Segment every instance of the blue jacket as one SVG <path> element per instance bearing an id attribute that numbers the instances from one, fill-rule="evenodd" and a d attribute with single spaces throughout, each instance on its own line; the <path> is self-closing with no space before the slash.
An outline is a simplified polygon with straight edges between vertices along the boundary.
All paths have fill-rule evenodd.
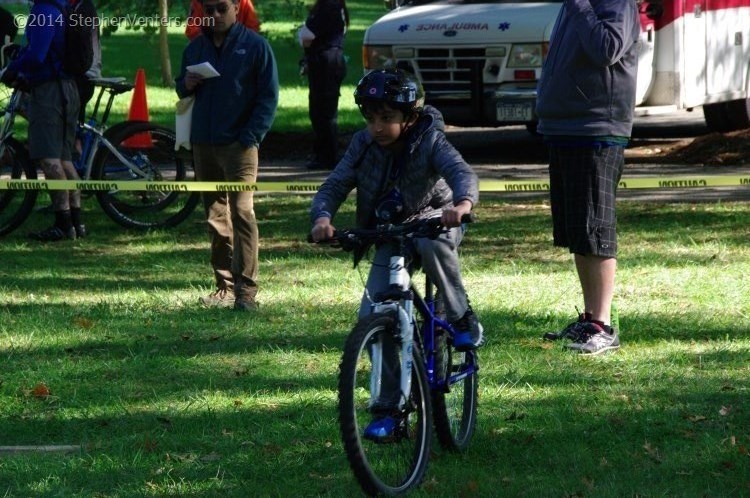
<path id="1" fill-rule="evenodd" d="M 400 172 L 394 183 L 402 193 L 405 220 L 438 216 L 444 209 L 466 199 L 476 205 L 478 201 L 478 179 L 475 173 L 444 135 L 444 120 L 438 110 L 426 105 L 424 112 L 405 138 L 407 145 Z M 391 181 L 389 173 L 399 158 L 373 141 L 367 130 L 361 130 L 354 135 L 344 156 L 319 189 L 313 200 L 310 214 L 312 222 L 323 216 L 332 219 L 350 192 L 356 188 L 356 224 L 360 227 L 371 227 L 374 223 L 374 210 L 380 197 L 389 190 Z"/>
<path id="2" fill-rule="evenodd" d="M 9 64 L 7 70 L 13 79 L 25 79 L 31 86 L 61 78 L 70 78 L 62 70 L 62 59 L 64 54 L 65 40 L 65 17 L 63 13 L 67 6 L 67 0 L 45 0 L 44 2 L 37 0 L 32 6 L 25 31 L 25 36 L 27 43 L 20 52 L 18 57 Z"/>
<path id="3" fill-rule="evenodd" d="M 545 135 L 592 136 L 616 136 L 629 137 L 632 130 L 636 85 L 637 55 L 637 42 L 640 31 L 640 22 L 635 0 L 565 0 L 554 28 L 549 50 L 538 85 L 536 112 L 539 118 L 538 132 Z"/>
<path id="4" fill-rule="evenodd" d="M 195 89 L 195 100 L 192 116 L 191 143 L 225 145 L 237 141 L 248 147 L 259 146 L 273 122 L 278 102 L 279 83 L 275 59 L 269 44 L 263 37 L 236 22 L 230 29 L 219 51 L 206 33 L 199 35 L 184 50 L 180 75 L 176 79 L 176 91 L 181 98 L 190 95 L 185 87 L 184 80 L 187 66 L 207 61 L 220 73 L 219 77 L 206 79 Z"/>

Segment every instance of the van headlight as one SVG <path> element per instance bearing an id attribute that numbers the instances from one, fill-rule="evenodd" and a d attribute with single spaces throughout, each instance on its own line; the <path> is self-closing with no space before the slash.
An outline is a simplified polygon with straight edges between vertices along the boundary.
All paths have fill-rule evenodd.
<path id="1" fill-rule="evenodd" d="M 389 45 L 363 45 L 362 52 L 363 68 L 366 70 L 379 69 L 391 67 L 395 66 L 395 61 L 392 47 Z"/>
<path id="2" fill-rule="evenodd" d="M 511 49 L 507 65 L 508 68 L 537 68 L 542 66 L 544 52 L 542 43 L 537 44 L 514 44 Z"/>

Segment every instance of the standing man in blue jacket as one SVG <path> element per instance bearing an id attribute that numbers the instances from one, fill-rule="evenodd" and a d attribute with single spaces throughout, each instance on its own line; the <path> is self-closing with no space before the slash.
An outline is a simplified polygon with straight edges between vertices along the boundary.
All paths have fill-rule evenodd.
<path id="1" fill-rule="evenodd" d="M 264 38 L 237 22 L 238 0 L 203 0 L 204 14 L 212 20 L 204 24 L 203 32 L 188 45 L 183 54 L 181 71 L 176 81 L 176 91 L 181 98 L 194 94 L 191 137 L 196 176 L 199 181 L 220 181 L 256 183 L 259 145 L 272 124 L 277 109 L 279 86 L 275 58 L 269 45 Z M 208 222 L 211 242 L 211 262 L 216 283 L 216 290 L 199 301 L 206 307 L 233 307 L 237 310 L 248 311 L 257 309 L 258 241 L 258 227 L 254 211 L 252 191 L 223 193 L 204 192 L 202 198 Z M 218 77 L 205 78 L 187 70 L 188 66 L 208 61 L 219 73 Z"/>
<path id="2" fill-rule="evenodd" d="M 29 123 L 28 139 L 30 159 L 40 162 L 46 179 L 72 180 L 80 179 L 72 162 L 72 158 L 79 108 L 79 97 L 73 76 L 64 72 L 63 65 L 66 20 L 63 13 L 67 7 L 67 0 L 36 0 L 32 6 L 25 30 L 25 37 L 28 42 L 22 49 L 17 58 L 10 62 L 2 77 L 2 81 L 10 86 L 18 87 L 29 93 L 29 103 L 27 116 Z M 45 242 L 53 242 L 85 236 L 86 231 L 81 221 L 81 198 L 79 190 L 68 191 L 57 190 L 49 192 L 55 217 L 55 223 L 47 229 L 29 234 L 31 238 Z"/>
<path id="3" fill-rule="evenodd" d="M 568 248 L 573 255 L 583 294 L 583 311 L 577 320 L 560 331 L 544 334 L 546 340 L 571 339 L 568 348 L 578 353 L 595 355 L 620 348 L 618 333 L 611 325 L 611 306 L 614 292 L 617 250 L 615 197 L 624 164 L 624 150 L 632 131 L 636 84 L 637 45 L 640 29 L 636 0 L 565 0 L 553 30 L 549 51 L 538 86 L 537 114 L 539 118 L 538 131 L 543 134 L 550 150 L 550 189 L 554 245 Z"/>

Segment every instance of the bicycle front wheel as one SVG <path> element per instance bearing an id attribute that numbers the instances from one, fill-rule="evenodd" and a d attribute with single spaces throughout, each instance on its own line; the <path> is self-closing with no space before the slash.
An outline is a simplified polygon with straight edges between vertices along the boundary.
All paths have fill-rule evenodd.
<path id="1" fill-rule="evenodd" d="M 400 363 L 401 347 L 391 348 L 392 355 L 371 355 L 372 349 L 378 344 L 392 343 L 399 324 L 395 314 L 375 314 L 361 320 L 347 338 L 340 366 L 339 387 L 339 421 L 343 443 L 351 468 L 364 491 L 371 495 L 384 494 L 391 495 L 403 493 L 421 483 L 428 464 L 431 439 L 431 413 L 428 383 L 421 354 L 418 347 L 413 347 L 413 360 L 411 392 L 403 409 L 396 415 L 397 427 L 392 437 L 386 442 L 375 442 L 364 437 L 364 430 L 373 417 L 373 405 L 383 401 L 371 399 L 371 380 L 382 389 L 383 379 L 378 373 L 383 371 L 377 358 L 388 356 Z"/>
<path id="2" fill-rule="evenodd" d="M 175 136 L 173 130 L 146 122 L 134 122 L 118 129 L 109 136 L 104 136 L 125 160 L 121 159 L 105 145 L 100 145 L 92 172 L 92 179 L 116 182 L 136 181 L 155 182 L 144 190 L 131 191 L 115 189 L 97 192 L 98 201 L 107 215 L 113 220 L 126 228 L 143 229 L 174 227 L 188 218 L 199 202 L 199 193 L 173 189 L 169 182 L 193 181 L 195 177 L 192 166 L 177 156 L 174 150 Z"/>
<path id="3" fill-rule="evenodd" d="M 447 338 L 448 333 L 440 329 L 436 335 L 435 343 L 436 357 L 435 366 L 437 379 L 441 382 L 441 388 L 432 391 L 433 413 L 436 433 L 441 446 L 446 449 L 454 451 L 462 451 L 467 448 L 473 435 L 476 424 L 478 395 L 478 378 L 477 374 L 478 362 L 476 352 L 461 352 L 453 349 Z"/>
<path id="4" fill-rule="evenodd" d="M 22 224 L 32 212 L 38 194 L 38 190 L 13 190 L 8 189 L 0 191 L 0 236 L 6 235 Z M 3 153 L 0 159 L 0 178 L 7 180 L 12 179 L 20 179 L 35 180 L 37 176 L 35 168 L 30 163 L 27 152 L 23 144 L 12 138 L 7 138 L 2 146 Z"/>

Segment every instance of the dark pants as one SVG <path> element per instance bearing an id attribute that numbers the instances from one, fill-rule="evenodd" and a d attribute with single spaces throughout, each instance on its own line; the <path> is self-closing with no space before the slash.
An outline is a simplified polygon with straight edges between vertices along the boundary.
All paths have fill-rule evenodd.
<path id="1" fill-rule="evenodd" d="M 253 191 L 244 192 L 202 192 L 202 199 L 207 218 L 211 245 L 211 262 L 217 288 L 234 290 L 238 298 L 253 300 L 257 294 L 258 254 L 258 228 L 253 203 Z M 225 145 L 193 144 L 195 173 L 197 181 L 240 182 L 251 184 L 256 182 L 258 163 L 258 151 L 256 147 L 248 148 L 238 142 Z"/>
<path id="2" fill-rule="evenodd" d="M 321 165 L 332 168 L 336 164 L 338 157 L 338 141 L 337 112 L 341 85 L 346 73 L 346 68 L 342 48 L 329 48 L 318 52 L 308 54 L 309 115 L 314 135 L 313 151 L 315 158 Z"/>

